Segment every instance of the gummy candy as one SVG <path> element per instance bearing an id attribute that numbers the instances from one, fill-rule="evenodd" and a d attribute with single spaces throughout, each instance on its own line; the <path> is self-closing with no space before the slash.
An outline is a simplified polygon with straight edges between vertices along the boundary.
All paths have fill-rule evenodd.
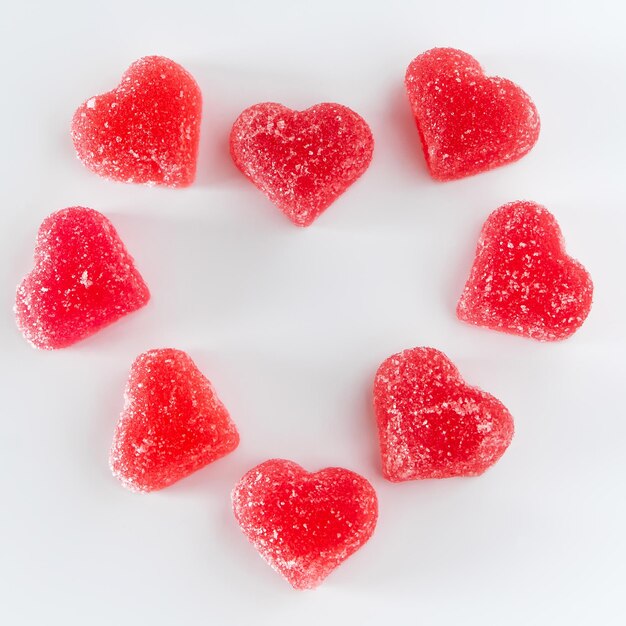
<path id="1" fill-rule="evenodd" d="M 374 141 L 371 131 L 364 119 L 347 107 L 333 103 L 322 103 L 303 111 L 295 111 L 277 103 L 261 103 L 244 110 L 233 125 L 230 138 L 231 155 L 237 167 L 297 226 L 308 226 L 333 202 L 367 170 L 372 157 Z"/>
<path id="2" fill-rule="evenodd" d="M 441 352 L 432 348 L 413 348 L 396 354 L 383 361 L 376 374 L 374 388 L 374 406 L 377 419 L 384 476 L 390 481 L 397 482 L 416 479 L 445 478 L 459 476 L 475 476 L 483 473 L 500 458 L 510 444 L 514 430 L 513 420 L 507 409 L 491 395 L 465 383 L 455 365 Z"/>
<path id="3" fill-rule="evenodd" d="M 257 466 L 245 474 L 234 489 L 232 495 L 234 514 L 245 535 L 264 559 L 296 589 L 308 589 L 316 587 L 341 563 L 368 541 L 375 529 L 378 513 L 377 496 L 371 484 L 363 477 L 346 469 L 334 467 L 311 473 L 290 460 L 272 459 Z"/>
<path id="4" fill-rule="evenodd" d="M 485 222 L 478 243 L 474 264 L 457 307 L 458 318 L 475 325 L 545 341 L 561 340 L 570 336 L 582 325 L 592 307 L 593 285 L 589 274 L 581 264 L 567 255 L 562 234 L 554 216 L 543 207 L 533 202 L 520 201 L 507 204 L 494 211 Z"/>
<path id="5" fill-rule="evenodd" d="M 187 353 L 175 349 L 154 349 L 141 354 L 132 365 L 125 393 L 125 405 L 116 427 L 110 457 L 110 469 L 126 488 L 136 492 L 148 492 L 164 488 L 233 451 L 239 444 L 238 431 L 211 384 L 200 371 Z"/>
<path id="6" fill-rule="evenodd" d="M 88 169 L 106 178 L 118 181 L 177 187 L 189 186 L 195 177 L 201 118 L 202 96 L 196 81 L 183 67 L 165 57 L 147 56 L 133 63 L 124 74 L 119 85 L 110 92 L 90 98 L 79 107 L 73 117 L 71 134 L 78 157 Z"/>
<path id="7" fill-rule="evenodd" d="M 510 81 L 499 77 L 486 77 L 478 62 L 466 52 L 450 48 L 434 48 L 416 57 L 407 68 L 405 83 L 429 170 L 434 180 L 447 181 L 473 175 L 518 160 L 529 152 L 538 139 L 540 124 L 538 113 L 530 97 L 519 87 Z"/>
<path id="8" fill-rule="evenodd" d="M 149 290 L 136 268 L 132 259 L 110 221 L 97 211 L 82 207 L 72 207 L 58 211 L 47 217 L 39 228 L 34 256 L 35 267 L 23 280 L 17 289 L 15 311 L 18 326 L 28 341 L 37 348 L 54 349 L 66 347 L 91 335 L 127 314 L 144 306 L 150 298 Z"/>

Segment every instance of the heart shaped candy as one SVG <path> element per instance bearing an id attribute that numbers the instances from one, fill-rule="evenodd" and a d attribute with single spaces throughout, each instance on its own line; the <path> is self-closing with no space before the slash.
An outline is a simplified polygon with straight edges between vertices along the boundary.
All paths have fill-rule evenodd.
<path id="1" fill-rule="evenodd" d="M 124 74 L 119 85 L 112 91 L 90 98 L 79 107 L 73 117 L 71 132 L 77 155 L 84 165 L 95 173 L 112 180 L 175 187 L 189 186 L 195 177 L 200 128 L 202 99 L 200 90 L 195 80 L 183 67 L 165 57 L 149 56 L 134 62 Z"/>
<path id="2" fill-rule="evenodd" d="M 125 405 L 116 428 L 110 456 L 111 469 L 125 487 L 133 491 L 148 492 L 166 487 L 234 450 L 239 442 L 238 432 L 226 409 L 217 396 L 212 386 L 185 352 L 173 349 L 156 349 L 141 354 L 132 365 L 125 393 Z"/>
<path id="3" fill-rule="evenodd" d="M 53 349 L 66 347 L 89 336 L 127 314 L 144 306 L 150 298 L 149 290 L 136 268 L 132 259 L 110 221 L 103 215 L 89 208 L 71 207 L 56 212 L 45 219 L 39 229 L 34 257 L 36 266 L 23 280 L 17 289 L 15 309 L 17 324 L 27 340 L 36 348 Z"/>
<path id="4" fill-rule="evenodd" d="M 244 110 L 233 125 L 230 138 L 231 155 L 238 168 L 297 226 L 308 226 L 353 183 L 365 172 L 371 161 L 374 143 L 370 128 L 360 116 L 347 107 L 332 103 L 322 103 L 303 111 L 296 111 L 275 103 L 261 103 Z"/>
<path id="5" fill-rule="evenodd" d="M 582 325 L 592 307 L 593 285 L 589 274 L 581 264 L 567 255 L 562 234 L 554 216 L 543 207 L 533 202 L 520 201 L 507 204 L 494 211 L 485 222 L 478 243 L 474 264 L 457 307 L 458 319 L 492 329 L 546 341 L 562 340 L 570 336 Z"/>
<path id="6" fill-rule="evenodd" d="M 507 409 L 491 395 L 465 383 L 453 363 L 441 352 L 432 348 L 414 348 L 396 354 L 383 361 L 376 374 L 374 388 L 374 406 L 377 419 L 384 477 L 395 482 L 418 479 L 458 477 L 480 475 L 500 458 L 510 443 L 514 430 L 513 420 Z"/>
<path id="7" fill-rule="evenodd" d="M 245 535 L 265 560 L 296 589 L 308 589 L 319 585 L 327 575 L 371 538 L 376 525 L 378 510 L 376 493 L 370 483 L 359 475 L 343 468 L 327 468 L 311 474 L 292 461 L 273 459 L 262 463 L 245 474 L 234 489 L 232 495 L 234 514 Z"/>
<path id="8" fill-rule="evenodd" d="M 473 175 L 517 160 L 529 152 L 538 139 L 540 124 L 538 113 L 530 97 L 519 87 L 510 81 L 502 78 L 485 76 L 478 62 L 466 52 L 450 48 L 434 48 L 416 57 L 406 71 L 405 84 L 422 143 L 427 164 L 434 179 L 447 181 Z"/>

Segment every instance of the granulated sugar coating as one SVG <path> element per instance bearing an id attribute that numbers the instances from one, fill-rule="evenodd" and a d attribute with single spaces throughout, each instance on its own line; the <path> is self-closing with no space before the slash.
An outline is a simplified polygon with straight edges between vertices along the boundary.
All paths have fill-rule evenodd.
<path id="1" fill-rule="evenodd" d="M 405 83 L 423 147 L 425 157 L 433 179 L 447 181 L 473 175 L 517 160 L 529 152 L 538 139 L 540 122 L 536 108 L 528 95 L 519 87 L 510 81 L 499 77 L 486 77 L 479 63 L 467 53 L 451 48 L 435 48 L 416 57 L 407 69 Z"/>
<path id="2" fill-rule="evenodd" d="M 148 492 L 164 488 L 234 450 L 239 442 L 238 432 L 226 409 L 217 396 L 211 384 L 185 352 L 173 349 L 156 349 L 141 354 L 132 365 L 125 393 L 125 404 L 116 428 L 110 456 L 110 465 L 114 475 L 131 491 Z"/>
<path id="3" fill-rule="evenodd" d="M 276 103 L 261 103 L 246 109 L 234 123 L 230 138 L 231 155 L 238 168 L 274 203 L 298 226 L 308 226 L 339 196 L 367 170 L 372 157 L 374 142 L 370 128 L 360 116 L 347 107 L 332 103 L 322 103 L 303 111 L 295 111 Z"/>
<path id="4" fill-rule="evenodd" d="M 316 587 L 341 563 L 368 541 L 377 525 L 378 507 L 376 494 L 370 483 L 363 477 L 346 469 L 332 467 L 311 474 L 291 461 L 274 459 L 262 463 L 245 474 L 234 489 L 232 495 L 234 514 L 244 533 L 265 560 L 296 589 L 308 589 Z"/>
<path id="5" fill-rule="evenodd" d="M 374 406 L 377 419 L 384 477 L 393 482 L 422 479 L 480 475 L 500 458 L 510 444 L 514 430 L 513 420 L 507 409 L 491 395 L 465 383 L 453 363 L 441 352 L 432 348 L 414 348 L 396 354 L 383 361 L 376 374 L 374 388 Z"/>
<path id="6" fill-rule="evenodd" d="M 110 221 L 103 215 L 89 208 L 73 207 L 60 210 L 46 218 L 39 228 L 34 256 L 35 267 L 23 280 L 17 289 L 15 311 L 18 326 L 28 341 L 37 348 L 54 349 L 66 347 L 89 336 L 127 314 L 144 306 L 150 298 L 149 290 L 136 268 L 132 259 Z"/>
<path id="7" fill-rule="evenodd" d="M 164 57 L 150 56 L 139 59 L 124 74 L 118 87 L 107 93 L 90 98 L 80 106 L 74 115 L 71 132 L 77 155 L 87 168 L 104 177 L 117 181 L 174 187 L 190 186 L 195 177 L 200 128 L 202 101 L 200 89 L 192 76 L 178 64 Z"/>
<path id="8" fill-rule="evenodd" d="M 504 205 L 492 213 L 484 224 L 478 243 L 474 264 L 457 307 L 457 314 L 460 320 L 492 329 L 545 341 L 561 340 L 570 336 L 582 325 L 592 307 L 593 285 L 589 274 L 581 264 L 567 255 L 560 229 L 553 215 L 537 203 L 520 201 Z"/>

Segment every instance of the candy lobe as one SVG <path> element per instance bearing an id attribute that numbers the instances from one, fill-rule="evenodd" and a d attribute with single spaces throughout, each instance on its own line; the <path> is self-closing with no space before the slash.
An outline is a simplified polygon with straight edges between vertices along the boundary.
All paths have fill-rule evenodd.
<path id="1" fill-rule="evenodd" d="M 81 207 L 72 207 L 55 212 L 44 220 L 38 232 L 34 256 L 35 266 L 17 288 L 15 310 L 17 324 L 24 336 L 34 347 L 51 350 L 66 347 L 88 337 L 127 314 L 144 306 L 150 298 L 149 290 L 111 222 L 103 215 L 92 209 Z"/>
<path id="2" fill-rule="evenodd" d="M 462 51 L 450 48 L 435 48 L 416 57 L 407 68 L 405 84 L 429 169 L 433 179 L 448 181 L 476 174 L 516 161 L 529 152 L 539 137 L 540 123 L 538 113 L 530 97 L 519 87 L 507 79 L 485 76 L 476 59 Z"/>
<path id="3" fill-rule="evenodd" d="M 419 479 L 444 478 L 459 476 L 475 476 L 481 474 L 498 461 L 510 443 L 514 432 L 513 420 L 507 409 L 493 396 L 464 382 L 457 368 L 443 353 L 432 348 L 413 348 L 393 355 L 383 362 L 376 373 L 374 387 L 374 405 L 378 427 L 380 448 L 384 475 L 388 480 L 395 482 Z"/>
<path id="4" fill-rule="evenodd" d="M 77 156 L 88 169 L 101 176 L 116 181 L 173 187 L 184 187 L 190 185 L 195 177 L 201 119 L 202 97 L 196 81 L 183 67 L 165 57 L 149 56 L 134 62 L 124 74 L 118 87 L 107 93 L 90 98 L 79 107 L 73 117 L 71 133 Z"/>
<path id="5" fill-rule="evenodd" d="M 233 125 L 230 138 L 231 155 L 236 166 L 297 226 L 308 226 L 365 172 L 371 161 L 374 143 L 371 131 L 364 119 L 347 107 L 333 103 L 322 103 L 303 111 L 295 111 L 277 103 L 261 103 L 244 110 Z"/>
<path id="6" fill-rule="evenodd" d="M 555 218 L 547 209 L 533 202 L 520 201 L 507 204 L 494 211 L 485 222 L 480 235 L 473 266 L 457 306 L 457 318 L 472 324 L 543 341 L 554 341 L 568 338 L 583 324 L 590 311 L 593 295 L 593 284 L 587 271 L 579 262 L 567 255 L 561 231 Z"/>
<path id="7" fill-rule="evenodd" d="M 239 444 L 239 434 L 227 411 L 211 384 L 185 352 L 173 349 L 155 349 L 141 354 L 132 365 L 125 393 L 125 404 L 116 428 L 110 455 L 110 465 L 113 473 L 130 491 L 145 492 L 163 489 L 234 450 Z"/>
<path id="8" fill-rule="evenodd" d="M 327 468 L 312 474 L 289 460 L 272 459 L 261 464 L 249 471 L 234 488 L 232 498 L 235 517 L 245 535 L 264 559 L 296 589 L 308 589 L 316 587 L 340 564 L 369 540 L 375 528 L 378 512 L 376 493 L 368 481 L 359 475 L 342 468 Z"/>

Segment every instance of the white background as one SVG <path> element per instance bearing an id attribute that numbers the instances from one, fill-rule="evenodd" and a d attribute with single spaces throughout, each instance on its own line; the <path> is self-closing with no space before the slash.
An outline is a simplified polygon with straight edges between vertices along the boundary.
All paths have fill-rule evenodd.
<path id="1" fill-rule="evenodd" d="M 0 336 L 1 423 L 0 620 L 6 625 L 195 624 L 623 624 L 626 548 L 625 280 L 625 14 L 622 2 L 352 2 L 99 2 L 80 1 L 3 6 L 1 34 Z M 467 380 L 497 395 L 516 417 L 516 437 L 501 461 L 482 478 L 390 484 L 381 477 L 369 390 L 377 365 L 392 352 L 419 345 L 439 347 L 454 360 Z M 482 221 L 499 205 L 520 198 L 545 204 L 560 221 L 570 252 L 589 268 L 596 286 L 591 316 L 573 339 L 546 345 L 464 325 L 455 319 L 454 306 L 469 270 Z M 234 523 L 228 497 L 233 484 L 253 465 L 273 456 L 291 458 L 311 470 L 339 464 L 364 474 L 379 492 L 381 518 L 373 539 L 313 592 L 295 592 L 257 556 Z M 73 204 L 94 207 L 111 218 L 154 293 L 148 307 L 74 347 L 49 354 L 31 349 L 17 332 L 11 312 L 16 284 L 30 268 L 37 226 L 48 213 Z M 186 190 L 152 189 L 109 182 L 89 173 L 74 157 L 68 127 L 74 110 L 84 99 L 112 88 L 131 61 L 149 53 L 169 56 L 193 72 L 203 91 L 205 103 L 197 184 Z M 109 473 L 107 455 L 129 365 L 142 350 L 168 346 L 186 349 L 215 385 L 241 432 L 241 446 L 232 454 L 163 492 L 142 497 L 125 491 Z M 455 183 L 434 183 L 427 174 L 403 86 L 404 69 L 415 55 L 435 45 L 459 47 L 475 55 L 488 72 L 513 79 L 532 95 L 542 118 L 541 138 L 532 152 L 519 163 Z M 371 125 L 377 142 L 369 171 L 309 229 L 297 229 L 234 168 L 226 145 L 230 126 L 242 108 L 267 99 L 300 109 L 321 101 L 336 101 L 356 109 Z"/>

